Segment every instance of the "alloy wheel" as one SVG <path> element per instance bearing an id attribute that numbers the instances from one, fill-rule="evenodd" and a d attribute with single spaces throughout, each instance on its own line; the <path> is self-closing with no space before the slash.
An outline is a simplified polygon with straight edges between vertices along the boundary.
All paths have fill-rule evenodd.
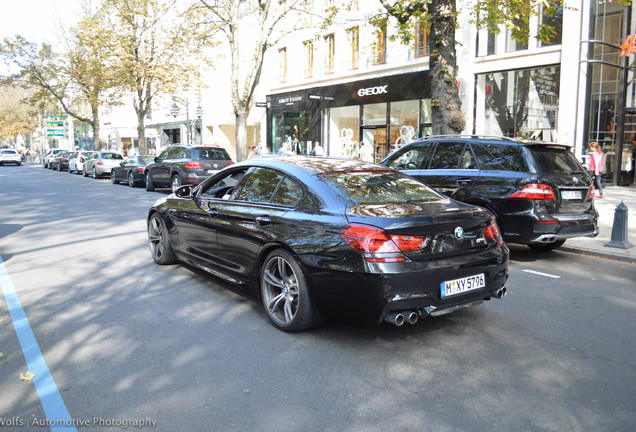
<path id="1" fill-rule="evenodd" d="M 279 256 L 275 256 L 267 262 L 263 272 L 263 289 L 264 303 L 271 318 L 276 324 L 283 326 L 289 325 L 294 319 L 298 311 L 299 297 L 299 283 L 297 275 L 289 262 L 283 257 Z"/>

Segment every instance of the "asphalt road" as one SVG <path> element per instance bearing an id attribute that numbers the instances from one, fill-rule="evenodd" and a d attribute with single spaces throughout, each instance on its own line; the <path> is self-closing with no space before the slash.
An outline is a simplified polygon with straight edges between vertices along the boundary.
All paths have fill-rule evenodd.
<path id="1" fill-rule="evenodd" d="M 511 274 L 505 299 L 399 328 L 386 324 L 371 326 L 331 322 L 313 331 L 288 335 L 271 326 L 259 302 L 228 285 L 184 266 L 155 266 L 147 246 L 145 220 L 148 207 L 163 194 L 25 165 L 0 167 L 0 255 L 6 269 L 2 284 L 12 283 L 68 413 L 78 423 L 77 430 L 124 430 L 124 422 L 155 421 L 141 430 L 172 431 L 535 431 L 636 431 L 636 265 L 558 251 L 545 255 L 512 245 Z M 0 294 L 0 414 L 0 431 L 48 430 L 41 425 L 47 417 L 33 381 L 22 381 L 19 375 L 29 370 L 4 297 Z"/>

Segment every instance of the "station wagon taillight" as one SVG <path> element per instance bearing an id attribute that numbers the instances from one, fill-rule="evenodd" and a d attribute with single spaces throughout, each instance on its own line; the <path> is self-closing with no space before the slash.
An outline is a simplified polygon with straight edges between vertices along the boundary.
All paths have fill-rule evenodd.
<path id="1" fill-rule="evenodd" d="M 533 183 L 527 185 L 521 189 L 517 191 L 508 197 L 510 199 L 519 199 L 542 200 L 555 200 L 556 198 L 553 190 L 551 186 L 543 184 L 537 184 Z"/>
<path id="2" fill-rule="evenodd" d="M 190 161 L 192 162 L 187 162 L 184 167 L 187 168 L 201 168 L 204 166 L 199 162 L 194 162 Z"/>
<path id="3" fill-rule="evenodd" d="M 594 187 L 593 185 L 589 187 L 588 192 L 586 197 L 586 201 L 587 200 L 593 199 L 595 194 L 594 193 Z"/>

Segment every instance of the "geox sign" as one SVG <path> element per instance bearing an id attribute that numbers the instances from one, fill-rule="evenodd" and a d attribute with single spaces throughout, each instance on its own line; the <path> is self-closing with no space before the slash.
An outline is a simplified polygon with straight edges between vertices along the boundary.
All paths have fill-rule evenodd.
<path id="1" fill-rule="evenodd" d="M 366 88 L 362 88 L 358 90 L 358 96 L 361 96 L 360 97 L 373 95 L 384 94 L 388 93 L 387 89 L 388 85 L 384 85 L 382 86 L 370 87 Z"/>

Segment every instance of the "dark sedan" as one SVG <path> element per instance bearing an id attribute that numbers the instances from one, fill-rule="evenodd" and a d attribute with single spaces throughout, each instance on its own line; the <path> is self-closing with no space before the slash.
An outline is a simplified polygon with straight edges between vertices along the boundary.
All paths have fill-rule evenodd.
<path id="1" fill-rule="evenodd" d="M 509 252 L 501 237 L 493 215 L 482 208 L 457 202 L 438 193 L 412 177 L 382 166 L 352 160 L 298 157 L 251 159 L 225 169 L 196 187 L 183 185 L 175 194 L 158 200 L 148 213 L 148 236 L 153 259 L 159 264 L 170 264 L 179 260 L 260 294 L 268 316 L 277 327 L 286 331 L 300 331 L 319 324 L 324 316 L 335 315 L 376 322 L 387 321 L 397 325 L 416 322 L 419 317 L 443 314 L 505 295 Z"/>
<path id="2" fill-rule="evenodd" d="M 145 184 L 145 178 L 144 174 L 146 166 L 154 162 L 153 156 L 130 156 L 120 163 L 120 166 L 112 168 L 111 175 L 111 179 L 112 183 L 117 184 L 121 182 L 127 182 L 128 185 L 132 187 L 140 186 Z"/>
<path id="3" fill-rule="evenodd" d="M 59 152 L 51 161 L 50 164 L 51 169 L 59 171 L 68 170 L 69 168 L 69 159 L 72 153 L 72 152 L 66 151 Z"/>

